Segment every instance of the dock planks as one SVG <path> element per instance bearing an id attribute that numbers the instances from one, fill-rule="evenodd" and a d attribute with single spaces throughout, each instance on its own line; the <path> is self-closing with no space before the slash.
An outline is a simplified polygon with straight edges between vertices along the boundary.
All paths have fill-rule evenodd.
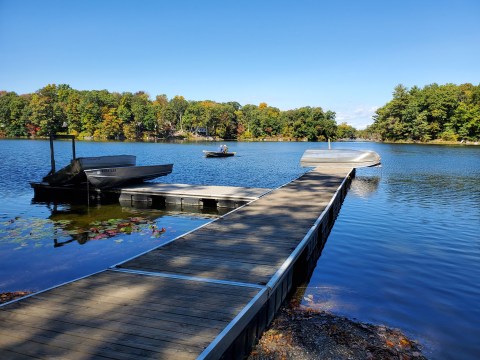
<path id="1" fill-rule="evenodd" d="M 319 217 L 326 212 L 352 169 L 329 169 L 312 171 L 209 224 L 172 242 L 104 271 L 5 305 L 0 307 L 0 358 L 11 359 L 61 359 L 182 359 L 236 357 L 249 350 L 235 347 L 233 342 L 242 336 L 245 343 L 251 342 L 260 335 L 291 285 L 291 280 L 284 280 L 286 271 L 297 259 L 291 255 L 299 253 L 312 228 L 319 226 Z"/>
<path id="2" fill-rule="evenodd" d="M 142 183 L 144 184 L 132 185 L 121 188 L 119 191 L 124 195 L 134 195 L 136 194 L 162 196 L 172 196 L 206 198 L 236 199 L 253 201 L 254 200 L 268 192 L 271 189 L 261 188 L 233 187 L 229 186 L 198 185 L 182 184 L 147 183 Z"/>

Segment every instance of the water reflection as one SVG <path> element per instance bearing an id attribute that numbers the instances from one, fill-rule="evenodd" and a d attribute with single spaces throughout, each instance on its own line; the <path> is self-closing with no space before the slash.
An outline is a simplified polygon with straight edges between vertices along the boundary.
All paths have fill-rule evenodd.
<path id="1" fill-rule="evenodd" d="M 362 198 L 367 198 L 376 192 L 379 186 L 380 182 L 380 176 L 357 176 L 352 180 L 350 189 L 349 191 L 358 196 Z"/>
<path id="2" fill-rule="evenodd" d="M 118 235 L 128 235 L 135 233 L 157 237 L 166 231 L 156 225 L 156 220 L 166 213 L 158 210 L 142 211 L 132 208 L 125 208 L 118 205 L 103 205 L 92 208 L 74 204 L 45 204 L 52 214 L 46 218 L 26 218 L 19 216 L 0 223 L 0 227 L 10 241 L 19 244 L 22 248 L 31 245 L 37 247 L 45 245 L 45 239 L 53 239 L 54 247 L 59 247 L 75 241 L 82 245 L 91 240 L 100 240 L 114 237 Z"/>
<path id="3" fill-rule="evenodd" d="M 81 217 L 77 217 L 73 220 L 62 219 L 63 216 L 60 216 L 60 220 L 54 218 L 59 218 L 58 213 L 50 217 L 61 231 L 69 234 L 72 238 L 65 241 L 61 241 L 56 237 L 54 237 L 54 247 L 62 246 L 75 241 L 82 245 L 91 240 L 99 240 L 111 238 L 120 235 L 130 235 L 133 233 L 142 233 L 147 234 L 153 237 L 158 237 L 167 230 L 164 228 L 157 228 L 154 220 L 144 216 L 116 217 L 110 218 L 103 220 L 96 220 L 86 224 Z"/>
<path id="4" fill-rule="evenodd" d="M 414 204 L 424 208 L 429 208 L 437 206 L 451 207 L 453 201 L 458 204 L 463 204 L 468 206 L 479 215 L 480 193 L 474 190 L 480 188 L 480 180 L 472 176 L 463 176 L 456 174 L 438 174 L 418 173 L 413 176 L 409 174 L 398 173 L 393 176 L 389 176 L 386 180 L 386 191 L 391 201 Z"/>
<path id="5" fill-rule="evenodd" d="M 202 219 L 216 218 L 227 213 L 233 209 L 225 208 L 213 208 L 170 204 L 155 208 L 150 204 L 126 202 L 122 203 L 100 202 L 92 206 L 83 203 L 71 202 L 43 201 L 33 198 L 31 203 L 46 207 L 50 214 L 47 219 L 35 219 L 28 221 L 20 217 L 8 221 L 2 226 L 11 234 L 11 238 L 25 246 L 26 241 L 34 241 L 49 238 L 53 239 L 53 247 L 60 247 L 74 242 L 83 245 L 90 241 L 107 239 L 122 235 L 130 235 L 135 233 L 153 238 L 157 238 L 161 236 L 167 231 L 165 227 L 158 226 L 157 220 L 164 216 L 179 216 L 198 217 Z"/>

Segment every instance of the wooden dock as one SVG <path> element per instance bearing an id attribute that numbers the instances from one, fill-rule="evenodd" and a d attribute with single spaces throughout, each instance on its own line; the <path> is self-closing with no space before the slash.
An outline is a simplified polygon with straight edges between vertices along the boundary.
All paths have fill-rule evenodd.
<path id="1" fill-rule="evenodd" d="M 177 184 L 149 183 L 144 183 L 121 188 L 116 191 L 120 194 L 119 199 L 121 203 L 129 203 L 133 205 L 140 202 L 144 202 L 150 204 L 158 204 L 162 206 L 172 205 L 171 204 L 183 206 L 216 207 L 237 208 L 262 196 L 272 189 L 262 188 L 254 188 L 223 186 L 201 185 Z"/>
<path id="2" fill-rule="evenodd" d="M 30 296 L 4 305 L 0 307 L 0 359 L 13 359 L 240 359 L 247 354 L 273 318 L 280 305 L 314 267 L 346 194 L 350 180 L 354 175 L 354 169 L 317 169 L 202 227 L 153 250 L 98 273 Z"/>
<path id="3" fill-rule="evenodd" d="M 81 200 L 87 201 L 87 199 L 101 201 L 102 199 L 117 200 L 123 205 L 137 206 L 142 208 L 149 207 L 167 208 L 172 205 L 206 208 L 237 208 L 262 196 L 273 189 L 223 186 L 156 183 L 149 182 L 122 187 L 102 190 L 91 187 L 74 185 L 66 186 L 53 186 L 46 183 L 30 183 L 34 191 L 36 201 L 48 201 L 60 199 Z"/>

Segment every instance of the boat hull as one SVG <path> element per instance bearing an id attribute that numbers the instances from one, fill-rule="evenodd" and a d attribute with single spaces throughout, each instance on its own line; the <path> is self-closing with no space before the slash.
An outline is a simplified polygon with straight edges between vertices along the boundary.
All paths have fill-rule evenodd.
<path id="1" fill-rule="evenodd" d="M 112 156 L 86 157 L 80 157 L 72 160 L 70 164 L 52 174 L 47 175 L 42 180 L 50 185 L 66 185 L 82 183 L 87 181 L 84 170 L 92 169 L 116 167 L 133 166 L 136 164 L 136 157 L 132 155 L 114 155 Z"/>
<path id="2" fill-rule="evenodd" d="M 85 173 L 88 180 L 92 185 L 100 189 L 110 188 L 128 184 L 138 183 L 170 174 L 173 168 L 173 164 L 168 164 L 164 165 L 134 166 L 106 168 L 85 170 Z"/>
<path id="3" fill-rule="evenodd" d="M 208 151 L 204 150 L 203 152 L 206 158 L 207 157 L 230 157 L 235 155 L 235 152 L 231 152 L 223 153 L 225 152 Z"/>
<path id="4" fill-rule="evenodd" d="M 335 149 L 329 149 L 327 150 L 306 150 L 301 159 L 301 165 L 307 167 L 346 167 L 353 168 L 379 166 L 381 163 L 381 158 L 376 152 L 368 150 Z"/>

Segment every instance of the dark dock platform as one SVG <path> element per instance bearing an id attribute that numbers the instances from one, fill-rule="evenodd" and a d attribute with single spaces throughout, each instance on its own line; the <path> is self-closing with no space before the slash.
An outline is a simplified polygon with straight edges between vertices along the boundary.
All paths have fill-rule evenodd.
<path id="1" fill-rule="evenodd" d="M 266 188 L 255 188 L 224 186 L 177 184 L 154 183 L 149 182 L 108 189 L 101 190 L 85 185 L 80 185 L 53 186 L 43 182 L 39 183 L 34 182 L 30 184 L 34 191 L 36 201 L 48 201 L 62 199 L 77 200 L 100 200 L 104 199 L 118 201 L 122 204 L 143 207 L 166 207 L 170 205 L 208 207 L 213 208 L 237 208 L 259 198 L 271 190 Z"/>
<path id="2" fill-rule="evenodd" d="M 354 169 L 316 169 L 206 225 L 160 247 L 101 272 L 4 305 L 0 307 L 0 359 L 200 359 L 241 358 L 246 355 L 271 321 L 284 300 L 315 266 L 347 191 L 350 180 L 354 175 Z"/>

